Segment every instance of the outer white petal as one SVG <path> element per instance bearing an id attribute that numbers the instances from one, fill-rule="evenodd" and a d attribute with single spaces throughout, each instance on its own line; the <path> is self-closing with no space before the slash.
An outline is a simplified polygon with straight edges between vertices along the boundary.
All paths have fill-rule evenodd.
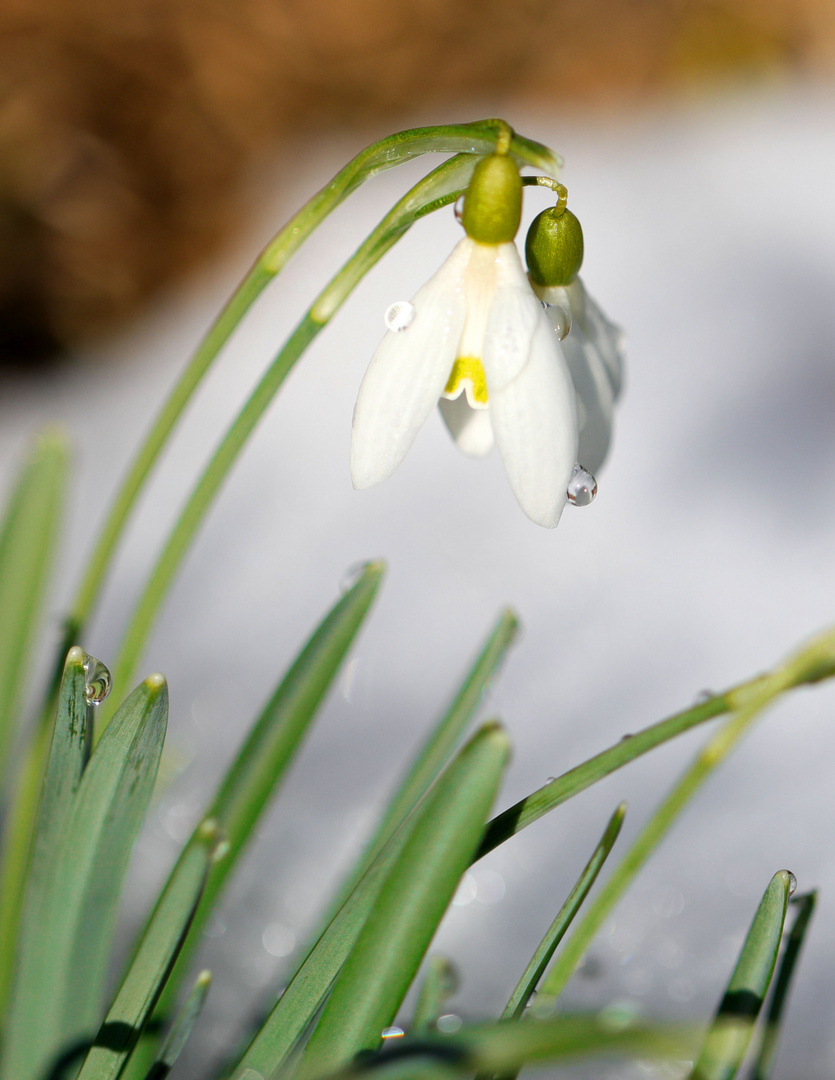
<path id="1" fill-rule="evenodd" d="M 504 388 L 491 394 L 490 411 L 494 434 L 513 492 L 525 513 L 536 523 L 551 528 L 556 527 L 566 500 L 566 490 L 576 461 L 577 445 L 577 426 L 573 384 L 554 332 L 541 308 L 531 346 L 530 358 L 520 374 Z"/>
<path id="2" fill-rule="evenodd" d="M 571 305 L 572 317 L 579 322 L 590 341 L 597 350 L 605 366 L 615 401 L 622 391 L 623 377 L 623 332 L 620 327 L 608 320 L 594 300 L 587 293 L 580 279 L 578 278 L 566 288 Z"/>
<path id="3" fill-rule="evenodd" d="M 577 397 L 579 435 L 577 455 L 578 462 L 591 472 L 595 474 L 604 461 L 609 448 L 612 426 L 614 397 L 606 368 L 598 352 L 589 341 L 580 326 L 575 324 L 562 344 L 562 349 L 574 386 Z"/>
<path id="4" fill-rule="evenodd" d="M 478 457 L 486 455 L 493 448 L 494 438 L 489 416 L 489 409 L 473 409 L 469 406 L 465 392 L 454 399 L 440 398 L 438 404 L 443 419 L 459 450 L 468 455 Z"/>
<path id="5" fill-rule="evenodd" d="M 486 324 L 482 355 L 489 391 L 501 389 L 518 376 L 528 360 L 532 338 L 541 314 L 541 305 L 531 288 L 514 244 L 510 243 L 496 246 L 496 287 L 491 301 Z"/>
<path id="6" fill-rule="evenodd" d="M 351 451 L 351 471 L 354 488 L 365 488 L 381 482 L 392 474 L 402 461 L 447 382 L 454 359 L 466 312 L 463 284 L 473 242 L 466 238 L 458 244 L 444 264 L 414 297 L 415 318 L 405 331 L 387 333 L 374 355 L 361 384 L 354 412 Z"/>

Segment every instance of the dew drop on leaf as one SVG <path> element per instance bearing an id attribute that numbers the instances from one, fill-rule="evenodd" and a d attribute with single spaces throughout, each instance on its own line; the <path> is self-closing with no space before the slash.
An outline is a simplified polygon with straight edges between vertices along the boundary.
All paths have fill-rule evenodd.
<path id="1" fill-rule="evenodd" d="M 85 695 L 87 703 L 91 705 L 99 705 L 110 693 L 112 682 L 111 673 L 104 663 L 91 655 L 85 653 L 85 660 L 83 666 L 85 678 Z"/>

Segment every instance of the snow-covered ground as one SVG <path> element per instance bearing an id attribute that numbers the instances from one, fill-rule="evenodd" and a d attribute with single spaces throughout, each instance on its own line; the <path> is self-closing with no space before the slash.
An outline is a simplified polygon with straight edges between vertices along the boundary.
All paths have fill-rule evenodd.
<path id="1" fill-rule="evenodd" d="M 349 566 L 382 554 L 390 566 L 384 589 L 351 661 L 211 933 L 206 958 L 218 975 L 192 1072 L 228 1038 L 240 1011 L 281 978 L 282 957 L 312 923 L 323 885 L 338 876 L 412 748 L 419 742 L 503 605 L 513 605 L 525 627 L 484 714 L 503 718 L 516 745 L 502 806 L 628 733 L 773 664 L 814 631 L 835 621 L 835 247 L 833 91 L 809 87 L 607 118 L 526 110 L 507 119 L 564 154 L 571 206 L 585 226 L 587 287 L 628 337 L 627 388 L 619 410 L 613 451 L 591 508 L 568 508 L 555 533 L 535 527 L 518 511 L 496 456 L 478 463 L 457 455 L 438 417 L 432 417 L 397 475 L 377 489 L 355 494 L 347 472 L 351 409 L 365 365 L 381 335 L 386 305 L 412 295 L 461 234 L 450 210 L 423 222 L 373 271 L 289 379 L 228 483 L 159 622 L 143 668 L 167 673 L 172 691 L 172 744 L 186 768 L 158 805 L 140 847 L 145 869 L 133 871 L 133 901 L 140 907 L 194 821 L 211 783 L 299 643 L 333 601 Z M 577 1006 L 625 1000 L 647 1015 L 708 1016 L 761 894 L 774 870 L 789 867 L 804 891 L 818 885 L 822 893 L 789 1012 L 778 1076 L 828 1077 L 835 1059 L 831 1014 L 835 996 L 835 797 L 829 774 L 835 750 L 835 689 L 800 690 L 766 716 L 736 756 L 713 778 L 637 881 L 568 994 Z M 31 430 L 58 418 L 77 446 L 66 579 L 76 570 L 114 484 L 165 388 L 259 245 L 376 130 L 287 149 L 272 193 L 259 181 L 256 223 L 223 265 L 166 301 L 124 335 L 88 351 L 74 366 L 37 381 L 3 376 L 0 387 L 0 465 L 5 480 Z M 705 736 L 700 730 L 610 778 L 484 860 L 452 910 L 436 944 L 462 968 L 457 1009 L 469 1017 L 497 1012 L 619 800 L 630 800 L 621 852 Z M 308 300 L 422 166 L 383 175 L 355 196 L 264 297 L 196 402 L 148 495 L 85 647 L 107 662 L 139 582 L 201 461 Z M 61 583 L 53 608 L 56 622 L 70 587 Z M 531 194 L 528 217 L 546 205 L 544 193 Z"/>

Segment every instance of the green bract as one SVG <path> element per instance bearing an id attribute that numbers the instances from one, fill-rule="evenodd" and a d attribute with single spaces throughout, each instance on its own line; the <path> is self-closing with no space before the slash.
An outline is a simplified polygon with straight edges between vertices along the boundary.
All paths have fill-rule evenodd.
<path id="1" fill-rule="evenodd" d="M 536 285 L 550 287 L 567 285 L 575 278 L 582 264 L 584 249 L 582 228 L 578 219 L 570 210 L 554 207 L 541 212 L 533 221 L 526 238 L 526 258 L 531 279 Z"/>
<path id="2" fill-rule="evenodd" d="M 514 239 L 521 219 L 522 185 L 518 169 L 514 161 L 506 155 L 495 153 L 482 159 L 475 168 L 464 198 L 462 222 L 467 235 L 477 242 L 485 244 L 497 244 L 510 242 Z"/>

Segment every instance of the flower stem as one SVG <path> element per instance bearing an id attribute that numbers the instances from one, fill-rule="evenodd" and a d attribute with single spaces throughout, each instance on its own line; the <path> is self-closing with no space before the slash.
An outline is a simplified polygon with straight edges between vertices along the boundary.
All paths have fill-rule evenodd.
<path id="1" fill-rule="evenodd" d="M 68 619 L 66 637 L 71 645 L 77 641 L 99 597 L 120 540 L 137 499 L 186 406 L 224 346 L 262 291 L 278 274 L 302 244 L 341 202 L 371 177 L 428 152 L 483 154 L 490 152 L 498 140 L 506 138 L 511 130 L 504 120 L 487 120 L 470 123 L 412 129 L 392 135 L 364 149 L 306 204 L 266 246 L 197 349 L 150 430 L 113 501 L 112 507 L 98 538 Z M 560 159 L 542 145 L 513 134 L 509 148 L 523 162 L 556 172 Z"/>
<path id="2" fill-rule="evenodd" d="M 134 611 L 113 670 L 114 684 L 123 690 L 129 685 L 154 622 L 181 562 L 196 532 L 218 491 L 259 420 L 272 401 L 287 375 L 313 339 L 332 317 L 365 274 L 423 213 L 428 204 L 437 205 L 452 201 L 463 191 L 478 159 L 470 154 L 459 154 L 436 168 L 409 191 L 391 210 L 319 295 L 280 351 L 223 438 L 188 500 L 165 545 Z M 110 714 L 104 705 L 99 712 L 99 735 Z"/>

